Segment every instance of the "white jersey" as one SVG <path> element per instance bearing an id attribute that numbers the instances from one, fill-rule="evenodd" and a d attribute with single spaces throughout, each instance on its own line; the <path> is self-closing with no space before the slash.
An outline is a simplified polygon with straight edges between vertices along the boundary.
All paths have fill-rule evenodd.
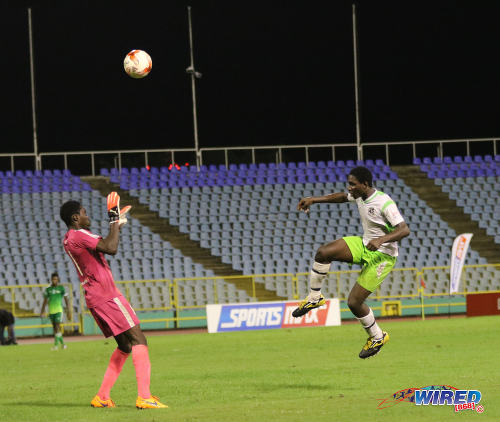
<path id="1" fill-rule="evenodd" d="M 356 202 L 358 207 L 364 232 L 363 237 L 363 242 L 365 246 L 373 239 L 381 237 L 394 230 L 394 227 L 404 221 L 394 201 L 385 193 L 375 190 L 375 192 L 364 201 L 361 197 L 356 199 L 349 193 L 347 197 L 350 202 Z M 398 246 L 397 241 L 382 243 L 378 251 L 393 256 L 398 256 Z"/>

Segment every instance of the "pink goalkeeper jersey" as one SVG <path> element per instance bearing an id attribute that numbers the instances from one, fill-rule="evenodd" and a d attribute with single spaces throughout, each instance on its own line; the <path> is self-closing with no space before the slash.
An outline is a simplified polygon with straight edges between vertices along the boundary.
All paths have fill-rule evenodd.
<path id="1" fill-rule="evenodd" d="M 88 308 L 92 308 L 104 302 L 121 295 L 115 284 L 110 268 L 102 252 L 98 252 L 95 248 L 102 237 L 94 234 L 87 230 L 83 229 L 76 230 L 70 229 L 66 234 L 63 241 L 64 249 L 75 265 L 81 284 L 85 291 L 85 297 Z"/>

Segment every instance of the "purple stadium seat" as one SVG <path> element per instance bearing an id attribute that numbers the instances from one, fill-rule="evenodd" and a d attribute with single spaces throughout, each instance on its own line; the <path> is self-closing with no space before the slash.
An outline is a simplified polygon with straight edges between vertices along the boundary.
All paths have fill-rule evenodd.
<path id="1" fill-rule="evenodd" d="M 483 157 L 480 155 L 475 155 L 474 158 L 474 162 L 478 163 L 482 163 L 483 161 Z"/>
<path id="2" fill-rule="evenodd" d="M 109 177 L 110 175 L 109 170 L 106 168 L 101 168 L 100 171 L 100 175 L 103 176 Z"/>
<path id="3" fill-rule="evenodd" d="M 289 162 L 287 166 L 289 170 L 290 169 L 296 169 L 297 167 L 296 163 L 294 162 Z"/>
<path id="4" fill-rule="evenodd" d="M 427 157 L 424 157 L 422 161 L 422 163 L 427 164 L 431 164 L 432 162 L 431 158 Z"/>
<path id="5" fill-rule="evenodd" d="M 494 160 L 496 162 L 500 162 L 500 155 L 495 155 Z"/>
<path id="6" fill-rule="evenodd" d="M 253 163 L 249 164 L 249 170 L 256 171 L 258 170 L 258 168 L 257 164 Z"/>
<path id="7" fill-rule="evenodd" d="M 383 166 L 385 165 L 384 161 L 380 159 L 376 159 L 375 164 L 378 166 Z"/>
<path id="8" fill-rule="evenodd" d="M 472 157 L 470 156 L 465 156 L 463 160 L 466 163 L 472 163 L 473 161 Z"/>
<path id="9" fill-rule="evenodd" d="M 434 157 L 433 159 L 433 163 L 436 164 L 442 164 L 443 162 L 441 158 L 439 157 Z"/>
<path id="10" fill-rule="evenodd" d="M 415 157 L 412 162 L 414 166 L 415 165 L 420 165 L 422 164 L 422 160 L 418 157 Z"/>
<path id="11" fill-rule="evenodd" d="M 453 162 L 452 158 L 449 156 L 444 156 L 443 161 L 446 164 L 452 164 Z"/>
<path id="12" fill-rule="evenodd" d="M 326 168 L 326 163 L 323 161 L 318 161 L 317 164 L 317 168 Z"/>
<path id="13" fill-rule="evenodd" d="M 350 168 L 355 167 L 355 162 L 352 160 L 347 160 L 345 164 L 345 166 Z M 339 163 L 338 161 L 337 163 Z"/>
<path id="14" fill-rule="evenodd" d="M 356 160 L 356 166 L 365 166 L 365 164 L 363 160 Z"/>
<path id="15" fill-rule="evenodd" d="M 493 160 L 492 156 L 490 155 L 485 155 L 484 157 L 484 161 L 488 163 L 492 162 Z"/>

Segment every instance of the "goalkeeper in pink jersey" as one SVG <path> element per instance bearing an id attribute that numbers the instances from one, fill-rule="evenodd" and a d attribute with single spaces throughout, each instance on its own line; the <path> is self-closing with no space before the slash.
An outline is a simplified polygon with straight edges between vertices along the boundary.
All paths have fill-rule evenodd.
<path id="1" fill-rule="evenodd" d="M 110 391 L 119 375 L 128 356 L 132 354 L 138 386 L 137 408 L 164 408 L 169 407 L 159 402 L 158 398 L 150 394 L 150 374 L 151 368 L 146 339 L 140 327 L 140 322 L 131 306 L 115 285 L 111 270 L 103 254 L 115 255 L 118 249 L 120 228 L 127 222 L 125 214 L 131 209 L 130 205 L 120 210 L 120 197 L 115 191 L 107 196 L 107 205 L 110 227 L 108 236 L 104 238 L 89 231 L 90 220 L 84 207 L 78 201 L 67 201 L 61 206 L 60 216 L 69 228 L 63 240 L 64 249 L 75 265 L 81 284 L 85 292 L 86 305 L 106 337 L 114 336 L 118 346 L 111 356 L 110 362 L 98 393 L 91 402 L 92 407 L 116 407 L 110 396 Z"/>

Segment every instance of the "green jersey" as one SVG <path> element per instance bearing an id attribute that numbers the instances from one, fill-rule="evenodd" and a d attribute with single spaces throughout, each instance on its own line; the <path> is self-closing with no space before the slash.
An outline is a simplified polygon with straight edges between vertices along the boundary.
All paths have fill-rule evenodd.
<path id="1" fill-rule="evenodd" d="M 53 314 L 58 313 L 63 311 L 62 302 L 62 298 L 67 295 L 63 286 L 61 285 L 54 286 L 50 285 L 44 292 L 44 297 L 48 299 L 49 310 L 49 314 Z"/>

